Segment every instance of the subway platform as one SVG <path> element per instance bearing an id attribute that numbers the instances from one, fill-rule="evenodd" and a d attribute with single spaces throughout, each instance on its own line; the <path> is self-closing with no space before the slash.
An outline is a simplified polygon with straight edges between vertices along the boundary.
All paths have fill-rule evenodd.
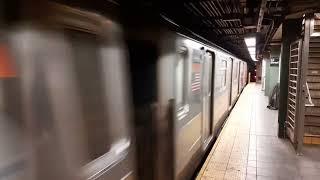
<path id="1" fill-rule="evenodd" d="M 264 96 L 263 92 L 259 84 L 252 83 L 247 85 L 227 120 L 217 140 L 197 176 L 196 180 L 216 180 L 220 179 L 233 180 L 237 179 L 250 180 L 276 180 L 280 179 L 287 180 L 315 180 L 320 179 L 320 150 L 319 146 L 313 145 L 305 145 L 302 156 L 297 155 L 292 145 L 288 139 L 281 139 L 277 137 L 278 124 L 277 120 L 278 112 L 275 110 L 270 110 L 266 108 L 268 104 L 268 97 Z"/>

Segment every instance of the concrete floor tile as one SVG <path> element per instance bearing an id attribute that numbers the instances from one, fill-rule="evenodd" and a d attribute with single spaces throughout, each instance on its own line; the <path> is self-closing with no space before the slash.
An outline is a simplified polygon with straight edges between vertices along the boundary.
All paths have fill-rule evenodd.
<path id="1" fill-rule="evenodd" d="M 301 176 L 318 176 L 320 180 L 320 169 L 316 168 L 312 168 L 308 167 L 309 168 L 302 167 L 304 168 L 299 168 L 299 172 Z"/>
<path id="2" fill-rule="evenodd" d="M 266 176 L 277 177 L 276 170 L 275 168 L 261 168 L 257 167 L 257 175 L 262 176 Z"/>
<path id="3" fill-rule="evenodd" d="M 247 174 L 246 176 L 246 180 L 257 180 L 257 176 L 255 175 Z"/>
<path id="4" fill-rule="evenodd" d="M 258 174 L 257 179 L 258 180 L 277 180 L 277 177 L 265 176 L 259 176 Z"/>
<path id="5" fill-rule="evenodd" d="M 258 161 L 257 162 L 257 167 L 260 168 L 270 168 L 275 166 L 275 163 L 270 162 Z"/>
<path id="6" fill-rule="evenodd" d="M 235 170 L 227 170 L 225 176 L 224 175 L 224 180 L 245 180 L 246 177 L 246 173 L 244 172 L 239 171 Z"/>
<path id="7" fill-rule="evenodd" d="M 305 175 L 307 176 L 302 176 L 301 179 L 304 180 L 316 180 L 320 179 L 320 176 L 314 175 Z"/>
<path id="8" fill-rule="evenodd" d="M 318 166 L 318 164 L 317 163 L 312 161 L 307 160 L 305 161 L 299 161 L 297 162 L 297 166 L 300 168 L 317 168 Z"/>
<path id="9" fill-rule="evenodd" d="M 226 171 L 227 167 L 227 163 L 212 162 L 211 162 L 207 165 L 207 169 L 210 169 L 222 171 Z"/>
<path id="10" fill-rule="evenodd" d="M 256 157 L 257 155 L 256 151 L 251 151 L 248 153 L 248 157 Z"/>
<path id="11" fill-rule="evenodd" d="M 239 171 L 245 173 L 246 171 L 246 165 L 245 164 L 241 164 L 229 163 L 227 166 L 227 172 L 228 170 L 232 170 Z"/>
<path id="12" fill-rule="evenodd" d="M 212 177 L 207 176 L 203 176 L 202 175 L 201 180 L 223 180 L 223 176 L 222 178 Z"/>
<path id="13" fill-rule="evenodd" d="M 230 153 L 216 152 L 212 154 L 212 158 L 229 158 L 230 157 Z"/>
<path id="14" fill-rule="evenodd" d="M 233 153 L 235 154 L 231 154 L 230 159 L 242 159 L 246 160 L 247 159 L 247 155 L 243 153 L 244 154 L 240 153 Z"/>
<path id="15" fill-rule="evenodd" d="M 247 165 L 249 167 L 257 167 L 257 161 L 253 160 L 248 160 Z"/>
<path id="16" fill-rule="evenodd" d="M 245 159 L 240 159 L 236 158 L 232 159 L 230 158 L 228 163 L 231 164 L 239 164 L 246 165 L 247 164 L 247 160 Z"/>
<path id="17" fill-rule="evenodd" d="M 225 159 L 212 159 L 211 158 L 210 163 L 224 163 L 228 162 L 228 159 L 224 160 Z"/>
<path id="18" fill-rule="evenodd" d="M 248 156 L 248 160 L 251 161 L 256 161 L 257 159 L 257 157 L 255 156 Z"/>
<path id="19" fill-rule="evenodd" d="M 257 174 L 257 168 L 256 167 L 252 167 L 248 166 L 246 169 L 246 173 L 248 174 L 255 175 Z"/>
<path id="20" fill-rule="evenodd" d="M 219 179 L 223 179 L 226 172 L 227 171 L 222 171 L 211 169 L 206 169 L 203 175 L 203 176 Z"/>
<path id="21" fill-rule="evenodd" d="M 257 163 L 258 161 L 267 162 L 273 162 L 276 160 L 265 156 L 257 156 L 256 161 L 257 159 Z"/>

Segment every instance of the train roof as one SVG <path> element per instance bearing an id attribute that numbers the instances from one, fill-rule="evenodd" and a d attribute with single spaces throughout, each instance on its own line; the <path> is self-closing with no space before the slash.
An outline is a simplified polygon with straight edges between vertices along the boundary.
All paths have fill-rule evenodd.
<path id="1" fill-rule="evenodd" d="M 186 37 L 199 42 L 200 43 L 208 44 L 206 45 L 213 47 L 211 48 L 216 48 L 221 51 L 229 54 L 237 58 L 238 59 L 247 63 L 247 61 L 242 59 L 242 58 L 237 57 L 236 55 L 225 49 L 208 40 L 201 36 L 186 28 L 176 23 L 164 15 L 160 15 L 165 24 L 169 25 L 169 28 L 173 29 L 175 31 L 179 34 Z"/>

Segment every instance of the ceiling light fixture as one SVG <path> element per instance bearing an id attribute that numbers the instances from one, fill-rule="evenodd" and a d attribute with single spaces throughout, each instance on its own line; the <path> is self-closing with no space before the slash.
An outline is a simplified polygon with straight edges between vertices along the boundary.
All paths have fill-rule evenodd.
<path id="1" fill-rule="evenodd" d="M 245 38 L 245 42 L 248 48 L 249 47 L 256 46 L 256 38 L 254 37 L 247 37 L 249 38 Z"/>
<path id="2" fill-rule="evenodd" d="M 255 53 L 256 50 L 255 47 L 248 47 L 249 54 L 250 53 Z"/>
<path id="3" fill-rule="evenodd" d="M 254 37 L 246 37 L 248 38 L 244 38 L 246 44 L 248 49 L 248 51 L 252 60 L 255 61 L 257 61 L 256 56 L 256 38 Z"/>

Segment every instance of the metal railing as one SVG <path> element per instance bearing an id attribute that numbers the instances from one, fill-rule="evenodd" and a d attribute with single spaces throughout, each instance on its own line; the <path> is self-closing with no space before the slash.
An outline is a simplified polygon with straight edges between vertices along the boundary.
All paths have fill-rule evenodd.
<path id="1" fill-rule="evenodd" d="M 313 104 L 311 96 L 310 93 L 310 92 L 307 81 L 306 84 L 306 85 L 308 96 L 308 100 L 309 102 L 304 105 L 307 106 L 314 106 L 314 102 Z"/>

